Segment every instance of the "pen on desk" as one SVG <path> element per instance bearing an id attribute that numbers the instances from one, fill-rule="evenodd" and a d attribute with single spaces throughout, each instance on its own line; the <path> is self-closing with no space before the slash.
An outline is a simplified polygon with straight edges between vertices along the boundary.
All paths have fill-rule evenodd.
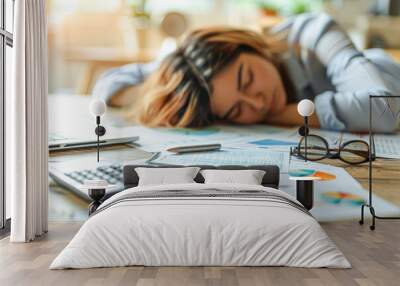
<path id="1" fill-rule="evenodd" d="M 155 152 L 150 158 L 146 160 L 146 163 L 150 163 L 154 160 L 158 158 L 161 153 L 162 152 Z"/>
<path id="2" fill-rule="evenodd" d="M 179 154 L 185 153 L 202 152 L 209 151 L 213 151 L 220 150 L 222 146 L 220 145 L 222 144 L 204 144 L 202 145 L 196 145 L 180 146 L 169 148 L 165 151 L 167 151 Z"/>

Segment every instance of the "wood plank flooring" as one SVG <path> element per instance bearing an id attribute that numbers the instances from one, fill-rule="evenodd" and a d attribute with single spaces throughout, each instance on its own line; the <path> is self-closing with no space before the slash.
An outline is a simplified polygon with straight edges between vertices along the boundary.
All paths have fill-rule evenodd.
<path id="1" fill-rule="evenodd" d="M 58 253 L 63 249 L 80 227 L 82 223 L 50 223 L 50 230 L 48 234 L 29 244 L 10 244 L 7 239 L 0 240 L 0 285 L 7 286 L 65 285 L 69 286 L 80 285 L 86 286 L 93 285 L 114 285 L 161 286 L 199 285 L 203 286 L 218 285 L 236 286 L 289 285 L 309 286 L 318 285 L 355 285 L 368 286 L 372 285 L 383 286 L 400 285 L 400 221 L 379 221 L 375 232 L 370 231 L 367 225 L 359 226 L 357 222 L 343 222 L 327 223 L 322 225 L 332 239 L 344 253 L 352 264 L 353 268 L 348 270 L 336 269 L 313 269 L 278 267 L 132 267 L 79 270 L 48 270 L 48 266 Z"/>

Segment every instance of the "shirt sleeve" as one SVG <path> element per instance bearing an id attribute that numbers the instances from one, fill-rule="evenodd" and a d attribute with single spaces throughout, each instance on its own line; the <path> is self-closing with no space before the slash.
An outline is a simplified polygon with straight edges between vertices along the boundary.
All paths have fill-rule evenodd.
<path id="1" fill-rule="evenodd" d="M 117 94 L 120 91 L 128 87 L 137 85 L 143 82 L 149 74 L 157 68 L 160 62 L 157 61 L 145 64 L 137 63 L 125 65 L 120 67 L 111 69 L 102 74 L 96 82 L 92 92 L 92 95 L 99 98 L 104 100 L 108 104 L 113 95 Z"/>
<path id="2" fill-rule="evenodd" d="M 315 97 L 316 112 L 322 128 L 338 130 L 359 131 L 365 131 L 369 129 L 369 113 L 370 95 L 396 95 L 390 83 L 386 81 L 378 67 L 357 50 L 348 36 L 328 14 L 305 14 L 291 20 L 290 29 L 288 36 L 289 43 L 296 43 L 313 53 L 326 68 L 326 75 L 335 89 L 323 92 Z M 400 103 L 398 99 L 375 98 L 371 101 L 372 107 L 373 128 L 375 132 L 393 132 L 397 126 L 397 117 L 400 107 Z"/>

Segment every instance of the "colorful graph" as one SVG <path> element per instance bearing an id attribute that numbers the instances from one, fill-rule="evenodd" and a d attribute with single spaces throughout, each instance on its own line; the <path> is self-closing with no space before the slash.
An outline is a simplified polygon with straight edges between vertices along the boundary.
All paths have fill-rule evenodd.
<path id="1" fill-rule="evenodd" d="M 258 140 L 249 142 L 250 144 L 254 144 L 260 146 L 295 146 L 299 143 L 286 141 L 281 140 L 269 139 L 261 139 L 263 140 Z"/>
<path id="2" fill-rule="evenodd" d="M 289 171 L 289 176 L 293 178 L 306 178 L 310 180 L 312 180 L 312 179 L 325 181 L 332 180 L 336 179 L 336 176 L 333 174 L 316 170 L 312 169 L 293 169 Z"/>
<path id="3" fill-rule="evenodd" d="M 357 195 L 343 192 L 327 192 L 321 194 L 321 198 L 326 202 L 332 204 L 347 204 L 355 206 L 359 206 L 365 203 L 365 200 L 361 197 Z"/>

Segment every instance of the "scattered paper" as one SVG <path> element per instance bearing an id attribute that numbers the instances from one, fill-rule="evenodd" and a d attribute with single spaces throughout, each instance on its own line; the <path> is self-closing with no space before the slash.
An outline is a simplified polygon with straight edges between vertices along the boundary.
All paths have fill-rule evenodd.
<path id="1" fill-rule="evenodd" d="M 200 144 L 206 144 L 219 143 L 225 148 L 234 148 L 240 150 L 254 150 L 263 149 L 288 152 L 290 148 L 297 145 L 300 139 L 296 128 L 292 128 L 276 127 L 264 125 L 238 126 L 227 125 L 210 126 L 203 129 L 175 128 L 148 128 L 141 126 L 127 127 L 123 127 L 124 134 L 135 135 L 140 137 L 138 143 L 140 148 L 149 152 L 163 152 L 170 147 Z M 374 135 L 375 149 L 377 157 L 400 159 L 400 133 L 390 135 L 384 134 Z M 369 135 L 330 131 L 315 129 L 311 129 L 309 133 L 319 135 L 326 139 L 330 148 L 337 148 L 346 141 L 359 139 L 369 142 Z"/>
<path id="2" fill-rule="evenodd" d="M 288 152 L 279 152 L 260 149 L 250 150 L 224 149 L 220 151 L 208 152 L 200 152 L 196 153 L 175 155 L 165 154 L 155 158 L 150 162 L 153 164 L 182 165 L 241 165 L 245 166 L 254 165 L 277 165 L 282 172 L 288 172 L 289 156 Z"/>
<path id="3" fill-rule="evenodd" d="M 374 135 L 375 150 L 376 154 L 378 157 L 387 158 L 400 159 L 400 134 L 397 134 L 393 135 Z M 369 142 L 369 136 L 365 135 L 361 137 L 367 142 Z"/>
<path id="4" fill-rule="evenodd" d="M 172 147 L 189 145 L 218 143 L 223 145 L 223 147 L 242 149 L 267 148 L 282 148 L 288 151 L 288 147 L 298 141 L 296 128 L 285 128 L 262 125 L 241 126 L 225 125 L 218 125 L 200 129 L 178 128 L 148 128 L 141 126 L 123 127 L 125 134 L 136 135 L 140 137 L 138 143 L 141 149 L 151 152 L 163 152 L 167 149 Z"/>
<path id="5" fill-rule="evenodd" d="M 368 190 L 364 189 L 359 182 L 348 173 L 345 169 L 338 167 L 312 162 L 306 162 L 299 160 L 292 160 L 288 169 L 300 169 L 307 168 L 330 173 L 336 176 L 336 180 L 324 181 L 315 181 L 314 186 L 314 206 L 311 212 L 318 221 L 328 221 L 351 220 L 360 218 L 360 206 L 340 203 L 336 204 L 329 203 L 324 200 L 324 195 L 333 192 L 340 192 L 355 196 L 362 198 L 364 202 L 368 202 L 369 196 Z M 373 194 L 373 204 L 380 215 L 387 216 L 396 216 L 400 215 L 400 208 Z M 287 173 L 282 172 L 280 178 L 280 184 L 279 189 L 296 197 L 296 187 L 295 182 L 290 180 Z M 369 219 L 369 213 L 367 209 L 365 214 Z"/>

